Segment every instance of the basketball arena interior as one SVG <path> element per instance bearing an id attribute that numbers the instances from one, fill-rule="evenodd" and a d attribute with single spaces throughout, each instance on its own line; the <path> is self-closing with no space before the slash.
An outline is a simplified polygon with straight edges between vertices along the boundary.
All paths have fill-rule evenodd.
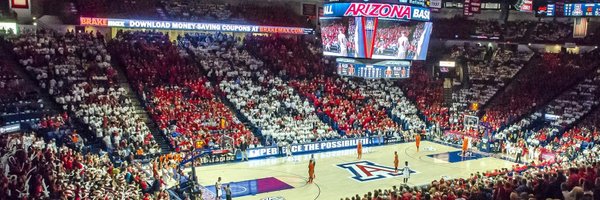
<path id="1" fill-rule="evenodd" d="M 317 200 L 600 200 L 600 1 L 592 0 L 1 0 L 0 5 L 0 200 Z"/>

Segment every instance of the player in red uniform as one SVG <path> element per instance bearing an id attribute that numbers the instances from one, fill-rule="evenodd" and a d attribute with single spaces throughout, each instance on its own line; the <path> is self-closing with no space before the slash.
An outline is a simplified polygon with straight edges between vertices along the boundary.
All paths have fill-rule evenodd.
<path id="1" fill-rule="evenodd" d="M 314 155 L 311 155 L 311 159 L 309 161 L 308 169 L 309 177 L 309 181 L 308 179 L 307 183 L 313 183 L 313 181 L 315 177 L 314 169 L 315 167 L 316 161 L 315 163 Z"/>
<path id="2" fill-rule="evenodd" d="M 362 143 L 363 142 L 359 141 L 357 147 L 357 151 L 358 157 L 356 158 L 360 160 L 362 157 Z"/>
<path id="3" fill-rule="evenodd" d="M 415 138 L 416 140 L 416 144 L 417 152 L 419 152 L 419 150 L 421 138 L 420 134 L 416 134 Z"/>
<path id="4" fill-rule="evenodd" d="M 398 167 L 399 161 L 397 151 L 395 151 L 394 154 L 394 165 L 395 173 L 399 172 L 398 171 Z"/>

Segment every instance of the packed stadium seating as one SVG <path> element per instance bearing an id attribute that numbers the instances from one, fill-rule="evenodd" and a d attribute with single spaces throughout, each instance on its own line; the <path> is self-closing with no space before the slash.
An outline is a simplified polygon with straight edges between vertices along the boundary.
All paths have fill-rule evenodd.
<path id="1" fill-rule="evenodd" d="M 152 17 L 157 15 L 156 6 L 158 6 L 158 0 L 74 0 L 73 3 L 74 9 L 70 11 L 76 11 L 73 13 L 79 16 L 96 17 L 125 17 L 134 15 L 138 17 L 142 16 L 147 17 Z M 60 4 L 65 2 L 55 2 L 56 4 Z"/>
<path id="2" fill-rule="evenodd" d="M 467 60 L 469 79 L 469 87 L 464 86 L 457 92 L 453 94 L 453 103 L 450 109 L 451 114 L 457 123 L 458 129 L 462 130 L 463 119 L 465 114 L 472 115 L 478 115 L 471 107 L 475 102 L 478 107 L 484 107 L 492 97 L 510 83 L 515 75 L 525 66 L 532 57 L 533 53 L 512 51 L 507 48 L 499 48 L 495 50 L 489 49 L 483 46 L 468 46 L 464 47 L 455 47 L 456 49 L 452 54 L 452 60 L 460 56 Z"/>
<path id="3" fill-rule="evenodd" d="M 401 83 L 401 85 L 406 92 L 408 97 L 415 102 L 418 109 L 424 114 L 426 118 L 425 122 L 429 124 L 435 124 L 439 127 L 449 127 L 449 122 L 448 107 L 443 105 L 442 81 L 431 78 L 427 73 L 424 67 L 418 65 L 420 64 L 414 63 L 417 65 L 411 69 L 411 76 L 408 80 Z"/>
<path id="4" fill-rule="evenodd" d="M 581 62 L 581 59 L 591 58 L 597 54 L 597 50 L 584 55 L 554 54 L 544 54 L 537 66 L 532 66 L 521 76 L 516 78 L 508 89 L 494 99 L 486 110 L 486 121 L 490 123 L 494 129 L 503 129 L 503 126 L 508 125 L 534 109 L 540 105 L 545 103 L 554 98 L 562 91 L 571 87 L 574 82 L 588 73 L 596 67 L 596 63 L 587 63 Z M 554 80 L 549 82 L 544 80 Z"/>
<path id="5" fill-rule="evenodd" d="M 5 61 L 0 61 L 0 89 L 2 92 L 0 95 L 0 113 L 3 113 L 0 117 L 0 124 L 15 124 L 27 120 L 32 124 L 38 123 L 44 112 L 50 111 L 44 108 L 45 106 L 41 98 L 35 89 L 35 86 L 30 85 L 21 77 L 12 71 L 17 66 L 12 66 L 13 64 Z M 3 59 L 9 59 L 11 58 L 5 57 Z"/>
<path id="6" fill-rule="evenodd" d="M 253 138 L 251 133 L 219 99 L 216 95 L 217 91 L 200 71 L 200 68 L 191 65 L 180 56 L 186 52 L 178 50 L 176 45 L 169 43 L 168 36 L 160 33 L 142 32 L 123 32 L 117 37 L 118 42 L 112 44 L 114 48 L 126 65 L 129 77 L 138 88 L 138 92 L 142 95 L 147 108 L 163 133 L 167 135 L 173 148 L 177 151 L 187 151 L 198 147 L 196 142 L 203 141 L 202 147 L 219 147 L 224 148 L 226 144 L 233 145 L 233 143 L 223 143 L 228 139 L 239 141 L 240 137 L 257 144 L 258 140 Z"/>
<path id="7" fill-rule="evenodd" d="M 115 83 L 117 72 L 111 65 L 111 58 L 106 49 L 103 38 L 100 34 L 80 33 L 68 33 L 64 34 L 48 31 L 39 31 L 34 35 L 22 35 L 14 41 L 15 45 L 14 50 L 17 54 L 23 67 L 36 78 L 41 88 L 45 89 L 64 110 L 69 111 L 70 115 L 78 118 L 86 124 L 90 130 L 94 132 L 96 137 L 102 140 L 109 151 L 126 150 L 127 154 L 141 151 L 151 154 L 158 153 L 158 148 L 146 125 L 137 114 L 133 112 L 130 99 L 126 98 L 126 92 L 122 87 Z"/>
<path id="8" fill-rule="evenodd" d="M 255 24 L 277 26 L 307 26 L 308 24 L 303 18 L 295 14 L 294 11 L 285 6 L 273 4 L 274 5 L 258 5 L 249 3 L 231 4 L 217 1 L 209 2 L 204 1 L 182 0 L 170 1 L 162 0 L 160 3 L 162 9 L 166 10 L 167 16 L 171 19 L 185 21 L 194 21 L 217 22 Z"/>
<path id="9" fill-rule="evenodd" d="M 563 132 L 580 120 L 585 115 L 598 105 L 600 96 L 597 89 L 600 86 L 598 82 L 600 75 L 598 72 L 593 74 L 559 96 L 549 103 L 543 108 L 536 112 L 505 129 L 495 137 L 501 138 L 516 132 L 523 132 L 526 134 L 518 137 L 524 138 L 527 146 L 541 146 L 553 151 L 564 152 L 566 148 L 570 148 L 566 144 L 571 144 L 565 136 L 559 137 Z M 582 130 L 578 129 L 574 129 L 566 133 L 567 136 L 589 133 L 590 130 L 584 131 L 587 127 Z"/>
<path id="10" fill-rule="evenodd" d="M 581 39 L 572 37 L 573 26 L 572 22 L 552 21 L 508 21 L 503 23 L 496 20 L 490 20 L 468 19 L 461 17 L 455 17 L 451 18 L 433 19 L 436 27 L 433 31 L 432 37 L 450 39 L 481 39 L 502 41 L 515 42 L 548 43 L 556 43 L 573 42 L 591 44 L 597 44 L 598 40 L 598 32 L 600 29 L 595 30 L 591 29 L 586 37 Z"/>
<path id="11" fill-rule="evenodd" d="M 405 97 L 400 87 L 397 86 L 393 81 L 377 80 L 367 80 L 363 81 L 356 81 L 360 90 L 365 97 L 373 100 L 376 105 L 385 109 L 388 115 L 397 124 L 384 131 L 385 134 L 399 134 L 393 137 L 402 137 L 402 141 L 409 141 L 413 139 L 415 134 L 420 133 L 427 127 L 423 120 L 419 116 L 418 111 L 414 104 Z"/>
<path id="12" fill-rule="evenodd" d="M 359 137 L 376 134 L 379 135 L 386 131 L 386 127 L 395 127 L 394 123 L 386 113 L 386 109 L 376 104 L 374 100 L 365 97 L 358 87 L 356 83 L 337 77 L 325 77 L 321 76 L 306 80 L 295 80 L 291 81 L 291 85 L 297 89 L 301 95 L 306 97 L 318 108 L 317 112 L 320 118 L 325 122 L 329 124 L 344 137 Z"/>
<path id="13" fill-rule="evenodd" d="M 300 38 L 290 38 L 275 36 L 276 37 L 256 36 L 244 38 L 244 47 L 255 56 L 260 57 L 273 72 L 282 77 L 297 78 L 302 78 L 324 73 L 332 66 L 325 63 L 319 43 L 317 46 L 314 42 L 305 41 Z"/>
<path id="14" fill-rule="evenodd" d="M 0 127 L 0 199 L 183 199 L 166 188 L 190 180 L 183 172 L 200 157 L 194 152 L 213 154 L 213 150 L 231 150 L 229 156 L 236 161 L 242 142 L 248 142 L 251 150 L 277 151 L 264 156 L 283 155 L 282 146 L 299 148 L 310 143 L 347 139 L 352 142 L 368 137 L 379 136 L 399 142 L 413 141 L 417 133 L 434 142 L 454 146 L 462 144 L 464 138 L 474 138 L 474 144 L 484 140 L 494 148 L 489 150 L 475 144 L 472 150 L 485 155 L 517 162 L 512 168 L 475 172 L 466 178 L 437 177 L 428 184 L 412 187 L 405 184 L 341 199 L 367 200 L 548 199 L 599 199 L 600 189 L 600 89 L 600 50 L 590 50 L 600 43 L 600 29 L 590 29 L 586 38 L 573 38 L 573 23 L 557 21 L 502 21 L 457 17 L 446 19 L 434 19 L 433 37 L 446 45 L 445 39 L 474 40 L 461 45 L 431 50 L 443 52 L 442 57 L 466 64 L 466 82 L 453 82 L 449 89 L 430 64 L 440 60 L 413 61 L 408 80 L 377 80 L 343 77 L 336 74 L 333 59 L 322 56 L 322 49 L 337 48 L 337 31 L 347 28 L 338 23 L 319 30 L 323 37 L 265 34 L 219 33 L 181 33 L 176 40 L 165 32 L 113 29 L 111 38 L 98 32 L 44 30 L 41 25 L 33 33 L 0 31 L 0 126 L 21 124 L 22 131 L 8 134 Z M 193 21 L 307 27 L 311 26 L 309 18 L 297 15 L 295 10 L 275 3 L 259 5 L 245 2 L 230 4 L 218 1 L 174 0 L 76 0 L 68 2 L 49 1 L 76 6 L 76 15 L 95 17 L 150 16 L 165 12 L 162 20 Z M 570 52 L 550 53 L 526 43 L 572 43 L 592 45 Z M 386 35 L 373 42 L 377 52 L 391 49 L 402 28 L 383 28 L 379 34 Z M 466 114 L 482 120 L 479 129 L 464 126 Z M 0 20 L 13 15 L 0 9 Z M 489 45 L 476 44 L 482 40 L 499 41 Z M 307 155 L 291 163 L 305 162 Z M 450 90 L 452 103 L 446 100 Z M 247 165 L 265 165 L 258 161 Z"/>
<path id="15" fill-rule="evenodd" d="M 216 3 L 212 4 L 204 2 L 198 1 L 183 0 L 175 1 L 167 1 L 163 0 L 161 3 L 169 16 L 175 20 L 194 21 L 202 20 L 205 21 L 219 21 L 230 20 L 235 16 L 233 16 L 232 6 L 225 4 L 218 4 Z"/>
<path id="16" fill-rule="evenodd" d="M 220 51 L 210 52 L 210 46 L 219 45 L 221 41 L 217 39 L 212 43 L 204 44 L 199 46 L 194 42 L 189 46 L 200 61 L 205 70 L 209 71 L 209 75 L 216 74 L 221 89 L 226 97 L 243 116 L 257 128 L 260 135 L 264 136 L 265 145 L 292 143 L 296 144 L 340 138 L 338 134 L 334 132 L 318 118 L 312 104 L 298 96 L 295 90 L 274 73 L 278 71 L 280 75 L 286 75 L 285 70 L 296 71 L 292 69 L 286 69 L 285 62 L 276 62 L 269 71 L 262 60 L 248 54 L 249 51 L 258 52 L 254 49 L 245 49 L 249 43 L 254 44 L 261 42 L 266 45 L 266 39 L 256 38 L 246 38 L 246 44 L 244 48 L 224 43 L 220 44 Z M 260 55 L 270 55 L 266 59 L 279 58 L 261 49 L 273 49 L 272 46 L 255 45 L 261 47 L 258 51 Z M 282 38 L 281 41 L 270 39 L 275 45 L 282 44 L 280 52 L 288 53 L 285 45 L 290 42 Z M 216 58 L 222 58 L 224 62 L 231 61 L 233 65 L 223 65 L 207 62 L 208 58 L 213 62 Z M 206 37 L 205 35 L 189 36 L 191 41 L 203 41 L 197 37 Z M 288 56 L 296 61 L 296 57 Z M 225 35 L 223 41 L 228 41 Z M 267 63 L 274 63 L 271 59 Z M 278 68 L 283 66 L 284 69 Z"/>

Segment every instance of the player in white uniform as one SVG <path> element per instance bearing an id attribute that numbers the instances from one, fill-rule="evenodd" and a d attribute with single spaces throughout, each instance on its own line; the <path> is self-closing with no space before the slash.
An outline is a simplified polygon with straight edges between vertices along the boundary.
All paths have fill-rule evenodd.
<path id="1" fill-rule="evenodd" d="M 407 37 L 405 32 L 402 32 L 401 35 L 398 40 L 398 50 L 397 57 L 400 59 L 405 59 L 406 57 L 406 53 L 409 45 L 409 41 Z"/>
<path id="2" fill-rule="evenodd" d="M 403 171 L 402 175 L 403 179 L 403 184 L 407 184 L 408 181 L 410 177 L 410 171 L 411 171 L 409 166 L 408 165 L 408 161 L 405 161 L 405 168 L 404 166 L 402 173 Z"/>
<path id="3" fill-rule="evenodd" d="M 288 162 L 290 160 L 295 162 L 296 161 L 293 157 L 292 150 L 292 144 L 290 142 L 286 142 L 285 146 L 286 150 L 286 154 Z"/>
<path id="4" fill-rule="evenodd" d="M 222 186 L 221 181 L 221 177 L 218 177 L 218 181 L 215 184 L 216 199 L 221 199 L 222 195 L 222 191 L 221 190 Z"/>
<path id="5" fill-rule="evenodd" d="M 338 31 L 338 35 L 337 37 L 340 50 L 341 57 L 342 56 L 347 56 L 347 39 L 345 33 L 344 35 L 341 29 Z"/>

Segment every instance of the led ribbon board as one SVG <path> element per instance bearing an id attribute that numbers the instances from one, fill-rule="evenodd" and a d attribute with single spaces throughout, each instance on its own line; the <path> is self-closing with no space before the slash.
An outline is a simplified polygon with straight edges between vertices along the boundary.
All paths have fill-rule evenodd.
<path id="1" fill-rule="evenodd" d="M 309 28 L 293 27 L 264 26 L 256 25 L 225 24 L 219 23 L 206 23 L 186 22 L 164 21 L 143 20 L 127 19 L 98 18 L 80 17 L 80 25 L 85 26 L 111 27 L 128 28 L 159 29 L 176 30 L 199 31 L 210 31 L 233 32 L 267 33 L 294 34 L 313 34 L 314 30 Z"/>
<path id="2" fill-rule="evenodd" d="M 324 17 L 341 17 L 345 16 L 364 17 L 368 17 L 385 18 L 406 20 L 425 21 L 430 21 L 430 12 L 429 8 L 415 6 L 395 4 L 371 3 L 332 3 L 324 5 Z"/>

